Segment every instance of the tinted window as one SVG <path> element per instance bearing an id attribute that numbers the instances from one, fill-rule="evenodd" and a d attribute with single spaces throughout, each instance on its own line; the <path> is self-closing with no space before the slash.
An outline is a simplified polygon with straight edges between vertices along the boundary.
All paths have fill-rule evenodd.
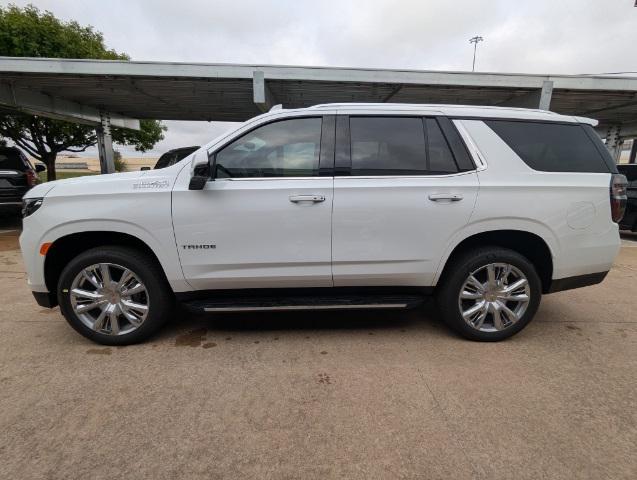
<path id="1" fill-rule="evenodd" d="M 421 118 L 401 117 L 350 117 L 351 152 L 351 175 L 422 175 L 427 173 L 426 162 L 426 152 L 423 122 Z"/>
<path id="2" fill-rule="evenodd" d="M 19 153 L 15 151 L 10 149 L 0 150 L 0 169 L 18 170 L 21 171 L 25 170 L 25 165 L 24 165 Z"/>
<path id="3" fill-rule="evenodd" d="M 287 120 L 268 124 L 252 131 L 225 147 L 216 154 L 216 174 L 217 178 L 254 177 L 318 176 L 322 118 L 304 118 Z"/>
<path id="4" fill-rule="evenodd" d="M 484 122 L 499 135 L 520 157 L 529 167 L 539 171 L 562 172 L 581 172 L 608 173 L 609 169 L 600 153 L 582 127 L 576 124 L 571 125 L 550 123 L 492 120 L 488 120 Z"/>
<path id="5" fill-rule="evenodd" d="M 427 137 L 428 169 L 430 174 L 437 174 L 456 173 L 458 170 L 453 155 L 445 138 L 436 120 L 432 118 L 426 119 L 427 131 Z"/>
<path id="6" fill-rule="evenodd" d="M 625 164 L 623 165 L 619 165 L 617 166 L 619 173 L 620 173 L 626 176 L 628 181 L 637 181 L 637 165 Z"/>
<path id="7" fill-rule="evenodd" d="M 174 153 L 170 152 L 167 152 L 160 156 L 154 168 L 157 169 L 164 168 L 169 166 L 175 163 L 173 160 L 174 160 Z"/>

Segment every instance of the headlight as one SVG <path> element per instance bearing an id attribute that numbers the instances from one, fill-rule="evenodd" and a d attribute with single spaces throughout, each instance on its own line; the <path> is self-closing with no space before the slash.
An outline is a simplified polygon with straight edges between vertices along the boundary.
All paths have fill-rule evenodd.
<path id="1" fill-rule="evenodd" d="M 23 200 L 22 213 L 22 217 L 25 218 L 31 215 L 41 207 L 43 203 L 43 198 L 27 198 Z"/>

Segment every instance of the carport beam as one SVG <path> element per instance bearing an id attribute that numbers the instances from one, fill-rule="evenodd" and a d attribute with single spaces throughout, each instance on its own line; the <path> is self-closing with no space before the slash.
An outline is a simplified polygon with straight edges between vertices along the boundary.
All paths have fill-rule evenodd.
<path id="1" fill-rule="evenodd" d="M 520 96 L 515 97 L 498 104 L 498 106 L 505 106 L 549 110 L 553 91 L 553 81 L 544 80 L 541 88 Z"/>
<path id="2" fill-rule="evenodd" d="M 110 116 L 106 113 L 100 112 L 100 125 L 96 128 L 98 149 L 101 171 L 101 173 L 115 173 L 114 157 L 114 153 L 112 140 Z"/>
<path id="3" fill-rule="evenodd" d="M 259 110 L 264 113 L 270 110 L 276 103 L 275 98 L 265 81 L 265 75 L 263 71 L 255 70 L 253 73 L 253 101 Z"/>

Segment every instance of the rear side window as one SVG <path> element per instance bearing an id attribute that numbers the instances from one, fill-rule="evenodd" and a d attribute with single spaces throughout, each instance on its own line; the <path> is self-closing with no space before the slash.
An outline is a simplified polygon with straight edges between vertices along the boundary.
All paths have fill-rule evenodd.
<path id="1" fill-rule="evenodd" d="M 427 138 L 428 166 L 429 174 L 439 174 L 456 173 L 458 170 L 454 160 L 453 155 L 437 121 L 432 118 L 427 118 L 426 122 L 427 128 Z"/>
<path id="2" fill-rule="evenodd" d="M 431 175 L 457 173 L 458 169 L 452 151 L 436 119 L 417 117 L 350 117 L 351 157 L 351 176 L 402 175 Z"/>
<path id="3" fill-rule="evenodd" d="M 496 120 L 485 120 L 486 124 L 531 168 L 538 171 L 557 172 L 576 172 L 609 173 L 610 169 L 595 145 L 582 126 L 578 124 L 567 124 L 532 122 Z"/>
<path id="4" fill-rule="evenodd" d="M 351 149 L 351 175 L 365 176 L 382 175 L 423 175 L 427 173 L 425 136 L 422 118 L 418 117 L 350 117 Z"/>

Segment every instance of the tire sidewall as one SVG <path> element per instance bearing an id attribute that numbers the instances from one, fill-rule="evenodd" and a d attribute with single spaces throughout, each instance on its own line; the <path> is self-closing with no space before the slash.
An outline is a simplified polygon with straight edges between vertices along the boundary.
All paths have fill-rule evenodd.
<path id="1" fill-rule="evenodd" d="M 542 288 L 540 279 L 532 263 L 523 256 L 514 251 L 502 248 L 494 247 L 480 250 L 471 255 L 466 255 L 458 259 L 452 266 L 451 273 L 443 279 L 444 284 L 438 297 L 439 306 L 445 321 L 451 328 L 466 338 L 479 341 L 498 341 L 511 337 L 523 329 L 533 318 L 540 304 Z M 463 318 L 458 305 L 458 298 L 461 289 L 470 273 L 490 263 L 508 263 L 520 269 L 527 279 L 531 293 L 529 303 L 525 312 L 520 320 L 510 327 L 498 332 L 483 332 L 475 329 L 468 325 Z"/>
<path id="2" fill-rule="evenodd" d="M 141 342 L 151 335 L 166 321 L 166 314 L 170 306 L 166 300 L 167 296 L 165 281 L 162 274 L 158 275 L 147 257 L 135 250 L 121 247 L 108 247 L 92 249 L 82 253 L 69 262 L 62 272 L 58 284 L 57 294 L 61 312 L 69 323 L 77 332 L 95 342 L 106 345 L 126 345 Z M 70 294 L 71 285 L 76 276 L 85 268 L 96 263 L 113 263 L 129 269 L 141 280 L 147 290 L 149 301 L 149 310 L 146 318 L 140 327 L 128 334 L 113 336 L 96 332 L 85 325 L 76 315 L 71 305 Z"/>

